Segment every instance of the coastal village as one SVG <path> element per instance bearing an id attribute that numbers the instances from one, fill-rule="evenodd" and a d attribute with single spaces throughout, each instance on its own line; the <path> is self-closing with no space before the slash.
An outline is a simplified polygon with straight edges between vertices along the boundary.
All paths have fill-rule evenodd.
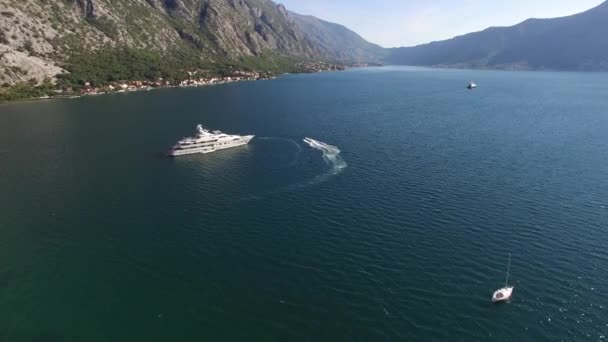
<path id="1" fill-rule="evenodd" d="M 236 71 L 229 76 L 197 77 L 197 72 L 188 72 L 188 77 L 180 81 L 172 81 L 159 78 L 153 81 L 145 80 L 123 81 L 101 86 L 96 86 L 89 82 L 85 82 L 83 87 L 76 91 L 70 87 L 67 87 L 56 91 L 58 95 L 70 95 L 75 97 L 89 95 L 99 95 L 111 93 L 120 93 L 140 91 L 146 91 L 163 88 L 182 87 L 194 87 L 223 84 L 241 81 L 249 81 L 275 78 L 277 76 L 269 76 L 256 72 L 240 71 Z"/>
<path id="2" fill-rule="evenodd" d="M 199 75 L 199 71 L 188 71 L 183 79 L 178 81 L 159 78 L 155 80 L 142 80 L 122 81 L 100 86 L 96 85 L 91 82 L 84 82 L 84 86 L 77 89 L 70 87 L 55 90 L 56 95 L 53 97 L 67 97 L 74 98 L 82 96 L 90 96 L 106 94 L 131 92 L 140 91 L 149 91 L 155 89 L 179 87 L 195 87 L 215 85 L 243 81 L 250 81 L 274 79 L 280 75 L 250 71 L 236 70 L 230 72 L 223 76 L 205 76 Z M 318 62 L 316 63 L 308 63 L 301 66 L 304 73 L 312 73 L 328 71 L 342 71 L 347 68 L 343 66 Z"/>

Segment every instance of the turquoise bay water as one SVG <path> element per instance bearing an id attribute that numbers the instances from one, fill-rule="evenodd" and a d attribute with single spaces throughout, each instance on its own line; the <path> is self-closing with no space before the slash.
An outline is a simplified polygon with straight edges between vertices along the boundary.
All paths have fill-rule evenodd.
<path id="1" fill-rule="evenodd" d="M 390 67 L 308 75 L 289 75 L 276 80 L 68 100 L 0 105 L 0 341 L 234 341 L 337 340 L 482 341 L 601 340 L 608 335 L 608 176 L 608 74 L 440 70 Z M 169 160 L 161 154 L 177 140 L 192 133 L 196 123 L 233 133 L 258 135 L 248 147 Z M 508 252 L 512 254 L 512 281 L 518 283 L 512 303 L 495 306 L 489 302 L 493 290 L 503 285 Z M 341 169 L 300 140 L 306 136 L 340 147 Z M 464 88 L 471 79 L 481 87 L 472 92 Z"/>

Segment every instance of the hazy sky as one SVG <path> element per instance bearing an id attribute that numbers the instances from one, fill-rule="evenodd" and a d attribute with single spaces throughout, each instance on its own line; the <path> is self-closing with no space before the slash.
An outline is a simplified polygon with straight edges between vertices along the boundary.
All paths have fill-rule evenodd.
<path id="1" fill-rule="evenodd" d="M 481 30 L 490 26 L 510 26 L 531 17 L 540 18 L 556 17 L 578 13 L 600 4 L 604 0 L 436 0 L 274 0 L 286 5 L 288 9 L 301 14 L 312 14 L 322 19 L 342 24 L 357 32 L 368 40 L 386 47 L 409 46 L 453 37 L 453 36 Z"/>

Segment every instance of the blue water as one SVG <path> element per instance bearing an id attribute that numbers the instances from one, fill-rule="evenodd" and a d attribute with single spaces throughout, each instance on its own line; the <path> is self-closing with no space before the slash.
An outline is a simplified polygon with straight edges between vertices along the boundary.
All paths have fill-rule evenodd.
<path id="1" fill-rule="evenodd" d="M 608 74 L 445 70 L 388 67 L 306 75 L 288 75 L 276 80 L 75 99 L 0 105 L 0 341 L 277 341 L 396 340 L 419 341 L 601 341 L 608 335 L 608 173 Z M 258 136 L 249 146 L 210 154 L 168 159 L 161 156 L 177 139 L 191 134 L 197 123 L 228 132 Z M 507 256 L 512 253 L 511 282 L 517 285 L 512 302 L 502 305 L 490 304 L 491 293 L 504 284 Z M 341 153 L 325 154 L 301 141 L 306 135 L 338 147 Z M 474 92 L 464 89 L 471 79 L 480 86 Z"/>

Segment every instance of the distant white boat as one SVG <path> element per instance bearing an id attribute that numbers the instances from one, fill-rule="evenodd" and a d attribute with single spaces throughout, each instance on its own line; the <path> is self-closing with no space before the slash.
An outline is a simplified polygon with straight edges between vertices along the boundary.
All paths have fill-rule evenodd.
<path id="1" fill-rule="evenodd" d="M 511 255 L 509 254 L 508 264 L 507 271 L 506 279 L 505 283 L 505 287 L 499 289 L 494 292 L 492 298 L 492 302 L 495 302 L 493 303 L 508 301 L 511 297 L 513 293 L 514 287 L 515 286 L 509 286 L 508 283 L 510 265 L 510 261 Z"/>
<path id="2" fill-rule="evenodd" d="M 477 86 L 474 82 L 470 82 L 468 86 L 467 85 L 467 89 L 471 89 L 470 90 L 477 88 Z"/>

